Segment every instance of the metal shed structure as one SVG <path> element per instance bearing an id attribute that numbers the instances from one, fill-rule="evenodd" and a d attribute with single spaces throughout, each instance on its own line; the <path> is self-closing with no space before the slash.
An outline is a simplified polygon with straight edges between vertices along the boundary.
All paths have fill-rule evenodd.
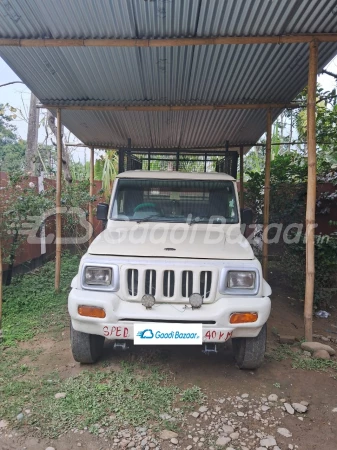
<path id="1" fill-rule="evenodd" d="M 312 337 L 312 310 L 314 279 L 314 257 L 315 183 L 316 142 L 315 137 L 315 93 L 317 74 L 337 52 L 337 2 L 333 0 L 61 0 L 0 0 L 0 55 L 47 108 L 57 113 L 59 125 L 63 124 L 87 146 L 94 148 L 126 148 L 127 139 L 131 140 L 132 148 L 153 149 L 202 149 L 206 151 L 224 149 L 226 141 L 229 148 L 239 148 L 242 156 L 267 129 L 264 225 L 268 225 L 271 123 L 283 109 L 297 106 L 290 102 L 308 83 L 308 144 L 309 172 L 307 214 L 307 282 L 305 314 L 306 338 Z M 60 199 L 61 173 L 61 148 L 59 135 L 58 206 Z M 61 247 L 58 243 L 56 262 L 59 271 Z M 267 248 L 264 244 L 264 268 L 266 274 Z M 57 224 L 60 231 L 60 214 L 57 214 Z M 60 279 L 56 273 L 56 289 Z"/>

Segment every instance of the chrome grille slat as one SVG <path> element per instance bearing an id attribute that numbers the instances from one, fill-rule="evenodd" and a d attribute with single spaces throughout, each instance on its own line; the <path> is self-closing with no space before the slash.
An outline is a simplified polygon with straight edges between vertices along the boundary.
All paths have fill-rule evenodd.
<path id="1" fill-rule="evenodd" d="M 127 274 L 127 283 L 129 295 L 132 297 L 136 297 L 138 293 L 138 270 L 136 269 L 128 269 Z"/>
<path id="2" fill-rule="evenodd" d="M 156 271 L 152 269 L 149 269 L 145 271 L 145 288 L 144 290 L 145 294 L 156 295 Z"/>

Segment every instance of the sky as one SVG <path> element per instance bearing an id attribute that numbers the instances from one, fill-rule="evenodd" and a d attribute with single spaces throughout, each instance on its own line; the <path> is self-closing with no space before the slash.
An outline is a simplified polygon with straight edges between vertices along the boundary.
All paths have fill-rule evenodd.
<path id="1" fill-rule="evenodd" d="M 23 114 L 27 116 L 26 112 L 29 110 L 30 94 L 30 90 L 23 84 L 14 84 L 0 88 L 0 104 L 8 104 L 23 111 Z M 10 82 L 17 81 L 21 81 L 18 77 L 5 62 L 1 57 L 0 59 L 0 85 Z M 330 90 L 336 87 L 336 80 L 332 77 L 324 74 L 318 76 L 318 81 L 322 86 L 324 90 Z M 19 118 L 12 122 L 17 126 L 19 136 L 23 139 L 27 139 L 27 122 Z M 72 152 L 74 160 L 78 160 L 83 162 L 89 160 L 89 149 L 82 149 L 84 148 L 76 150 Z M 328 65 L 326 69 L 337 74 L 337 56 Z M 41 127 L 39 134 L 39 142 L 43 142 L 45 134 L 43 129 Z"/>

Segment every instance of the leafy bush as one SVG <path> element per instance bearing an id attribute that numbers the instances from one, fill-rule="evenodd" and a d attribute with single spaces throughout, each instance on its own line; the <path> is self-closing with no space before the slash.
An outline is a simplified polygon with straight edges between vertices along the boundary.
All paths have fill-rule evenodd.
<path id="1" fill-rule="evenodd" d="M 281 223 L 286 225 L 294 222 L 303 223 L 305 215 L 306 185 L 307 167 L 307 159 L 296 153 L 290 152 L 276 155 L 271 162 L 270 193 L 270 223 Z M 249 179 L 246 183 L 246 187 L 245 204 L 253 209 L 257 223 L 262 223 L 263 219 L 264 195 L 264 190 L 265 176 L 264 172 L 248 172 Z"/>
<path id="2" fill-rule="evenodd" d="M 314 299 L 315 307 L 320 308 L 328 308 L 335 292 L 337 292 L 336 276 L 337 268 L 337 240 L 334 236 L 317 235 L 315 238 L 315 284 Z M 281 262 L 282 269 L 285 273 L 298 295 L 304 299 L 305 288 L 306 266 L 306 248 L 305 235 L 302 234 L 298 236 L 298 243 L 289 244 L 285 246 L 284 253 Z"/>

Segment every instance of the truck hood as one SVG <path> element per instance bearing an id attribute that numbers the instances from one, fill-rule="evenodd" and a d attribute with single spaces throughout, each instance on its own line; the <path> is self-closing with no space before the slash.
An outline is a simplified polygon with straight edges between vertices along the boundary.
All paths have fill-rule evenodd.
<path id="1" fill-rule="evenodd" d="M 182 258 L 205 259 L 238 260 L 251 260 L 255 258 L 250 245 L 241 233 L 239 225 L 219 225 L 197 224 L 192 225 L 182 224 L 144 223 L 140 224 L 130 223 L 113 222 L 113 225 L 109 225 L 93 242 L 88 249 L 88 254 L 95 255 L 124 256 L 158 258 Z"/>

